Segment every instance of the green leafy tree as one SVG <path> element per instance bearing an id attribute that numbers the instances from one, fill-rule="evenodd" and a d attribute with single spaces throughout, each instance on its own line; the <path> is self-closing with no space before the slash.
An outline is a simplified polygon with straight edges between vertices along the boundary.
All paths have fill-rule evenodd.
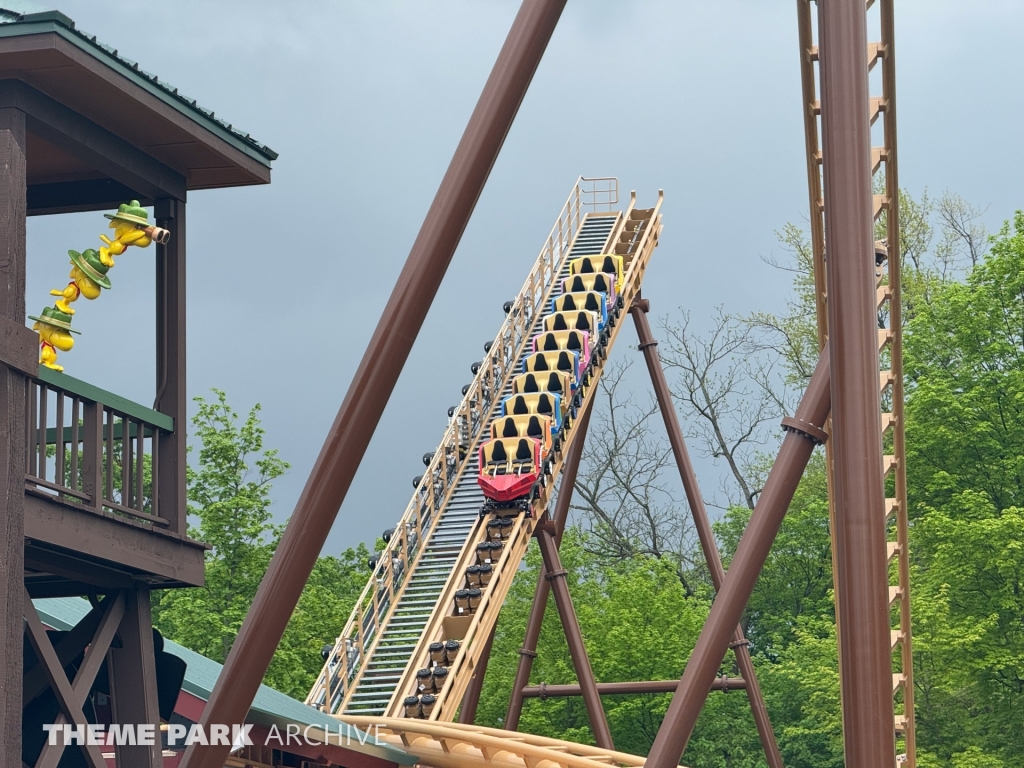
<path id="1" fill-rule="evenodd" d="M 751 652 L 773 660 L 792 643 L 798 641 L 801 616 L 834 621 L 834 605 L 832 595 L 832 565 L 824 452 L 820 450 L 813 454 L 749 601 L 745 615 L 745 632 L 752 643 Z M 734 553 L 752 512 L 744 507 L 731 507 L 715 527 L 726 566 Z"/>
<path id="2" fill-rule="evenodd" d="M 198 459 L 188 470 L 189 515 L 196 523 L 189 527 L 189 536 L 207 543 L 205 586 L 197 588 L 159 593 L 154 609 L 154 623 L 167 637 L 220 663 L 226 658 L 277 545 L 283 528 L 272 521 L 270 492 L 273 480 L 289 469 L 276 450 L 266 448 L 257 403 L 242 421 L 219 389 L 211 401 L 197 396 L 198 411 L 192 420 L 194 438 L 199 446 Z M 285 633 L 264 682 L 288 694 L 304 698 L 322 664 L 320 650 L 323 644 L 333 642 L 333 634 L 342 626 L 369 574 L 365 563 L 369 552 L 363 546 L 345 551 L 341 557 L 320 557 Z"/>
<path id="3" fill-rule="evenodd" d="M 601 561 L 578 529 L 568 529 L 560 551 L 579 621 L 597 681 L 608 682 L 647 679 L 676 679 L 680 676 L 711 604 L 707 600 L 688 594 L 671 559 L 643 555 L 609 564 Z M 763 765 L 763 757 L 745 695 L 741 692 L 712 693 L 692 737 L 683 762 L 697 768 L 752 768 Z M 527 558 L 527 567 L 516 576 L 499 621 L 477 718 L 480 724 L 502 727 L 540 565 L 539 555 L 532 549 Z M 672 698 L 669 694 L 604 697 L 603 702 L 617 750 L 646 755 Z M 520 725 L 523 731 L 587 743 L 594 743 L 581 697 L 526 700 Z M 548 603 L 531 679 L 533 683 L 568 684 L 577 681 L 553 600 Z M 723 669 L 735 675 L 730 663 Z"/>
<path id="4" fill-rule="evenodd" d="M 1017 213 L 1012 228 L 1008 223 L 991 243 L 991 252 L 972 269 L 964 283 L 944 286 L 910 325 L 906 348 L 906 368 L 910 382 L 907 406 L 908 470 L 913 526 L 915 646 L 920 744 L 936 759 L 950 765 L 1017 765 L 1024 746 L 1020 725 L 1024 699 L 1024 497 L 1024 229 L 1024 214 Z"/>

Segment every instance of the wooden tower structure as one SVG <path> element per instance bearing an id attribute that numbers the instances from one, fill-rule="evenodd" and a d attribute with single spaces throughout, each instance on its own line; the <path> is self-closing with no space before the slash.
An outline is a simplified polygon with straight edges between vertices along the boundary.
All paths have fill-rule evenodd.
<path id="1" fill-rule="evenodd" d="M 52 691 L 59 705 L 58 722 L 83 723 L 84 699 L 100 672 L 108 676 L 115 723 L 159 723 L 150 600 L 151 590 L 203 584 L 205 547 L 187 536 L 185 484 L 186 416 L 186 200 L 191 190 L 269 183 L 274 153 L 77 27 L 61 13 L 22 13 L 0 10 L 0 632 L 0 768 L 22 768 L 22 708 L 45 691 Z M 157 225 L 170 231 L 169 242 L 155 246 L 156 374 L 153 408 L 142 406 L 67 375 L 38 367 L 38 336 L 26 327 L 26 216 L 115 208 L 131 198 L 153 207 Z M 32 598 L 88 595 L 93 611 L 54 645 L 40 623 Z M 163 764 L 158 739 L 155 746 L 118 746 L 117 765 L 154 767 Z M 27 765 L 57 766 L 60 748 L 45 747 Z M 84 755 L 93 768 L 106 765 L 93 746 Z M 31 663 L 23 670 L 23 647 Z"/>

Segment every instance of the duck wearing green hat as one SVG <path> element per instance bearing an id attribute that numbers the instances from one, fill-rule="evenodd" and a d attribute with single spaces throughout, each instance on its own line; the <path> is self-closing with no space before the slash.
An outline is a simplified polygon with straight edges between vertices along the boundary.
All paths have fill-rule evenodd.
<path id="1" fill-rule="evenodd" d="M 102 261 L 98 252 L 93 249 L 87 249 L 81 253 L 74 250 L 68 250 L 72 267 L 69 277 L 70 281 L 64 289 L 52 289 L 49 294 L 61 297 L 55 305 L 58 310 L 72 316 L 75 310 L 69 306 L 81 296 L 91 300 L 97 299 L 103 289 L 111 289 L 111 284 L 107 274 L 109 268 Z"/>
<path id="2" fill-rule="evenodd" d="M 120 205 L 117 212 L 103 215 L 111 220 L 109 227 L 114 229 L 115 238 L 111 240 L 104 234 L 99 235 L 105 245 L 98 250 L 101 263 L 108 268 L 115 266 L 113 257 L 121 255 L 130 246 L 146 248 L 165 231 L 150 225 L 146 209 L 141 206 L 137 199 Z"/>
<path id="3" fill-rule="evenodd" d="M 58 350 L 67 352 L 71 350 L 74 344 L 72 333 L 80 333 L 71 328 L 71 314 L 63 312 L 55 307 L 45 307 L 39 316 L 30 316 L 29 319 L 35 321 L 33 329 L 39 333 L 40 341 L 40 364 L 59 372 L 64 368 L 56 363 Z"/>

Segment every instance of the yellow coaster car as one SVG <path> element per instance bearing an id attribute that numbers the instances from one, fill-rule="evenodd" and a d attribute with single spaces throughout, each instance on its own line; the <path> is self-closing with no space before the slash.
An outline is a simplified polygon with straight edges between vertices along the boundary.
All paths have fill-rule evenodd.
<path id="1" fill-rule="evenodd" d="M 580 382 L 579 352 L 565 350 L 549 352 L 537 352 L 525 358 L 523 362 L 523 372 L 542 372 L 555 371 L 572 374 L 573 379 L 573 389 Z"/>
<path id="2" fill-rule="evenodd" d="M 512 415 L 498 418 L 491 425 L 491 439 L 525 437 L 538 440 L 541 445 L 541 456 L 542 460 L 550 452 L 552 444 L 552 418 L 536 414 Z"/>
<path id="3" fill-rule="evenodd" d="M 615 254 L 600 254 L 581 257 L 570 261 L 570 275 L 604 273 L 614 275 L 616 292 L 621 293 L 624 283 L 623 257 Z"/>
<path id="4" fill-rule="evenodd" d="M 572 330 L 581 330 L 589 332 L 595 338 L 603 326 L 597 313 L 584 310 L 566 310 L 552 313 L 544 317 L 544 329 L 549 331 Z"/>
<path id="5" fill-rule="evenodd" d="M 583 372 L 589 363 L 591 354 L 590 335 L 587 331 L 571 330 L 564 331 L 545 331 L 534 337 L 534 352 L 564 350 L 575 351 L 580 354 L 580 368 Z"/>
<path id="6" fill-rule="evenodd" d="M 594 291 L 589 292 L 567 293 L 559 295 L 552 300 L 552 312 L 562 312 L 578 310 L 584 310 L 597 313 L 599 317 L 598 329 L 602 331 L 607 322 L 607 313 L 608 307 L 605 294 Z"/>
<path id="7" fill-rule="evenodd" d="M 563 408 L 563 399 L 560 394 L 548 392 L 539 392 L 537 393 L 529 393 L 515 394 L 504 399 L 502 403 L 501 416 L 534 414 L 546 416 L 552 419 L 554 431 L 561 428 L 563 416 L 566 412 Z"/>
<path id="8" fill-rule="evenodd" d="M 576 382 L 569 373 L 551 371 L 547 372 L 533 372 L 522 374 L 514 378 L 512 382 L 512 388 L 513 394 L 528 393 L 551 392 L 561 395 L 563 407 L 567 408 Z"/>
<path id="9" fill-rule="evenodd" d="M 614 276 L 603 273 L 578 274 L 567 277 L 563 281 L 563 293 L 591 292 L 595 291 L 606 294 L 606 303 L 610 310 L 615 304 L 617 295 Z"/>

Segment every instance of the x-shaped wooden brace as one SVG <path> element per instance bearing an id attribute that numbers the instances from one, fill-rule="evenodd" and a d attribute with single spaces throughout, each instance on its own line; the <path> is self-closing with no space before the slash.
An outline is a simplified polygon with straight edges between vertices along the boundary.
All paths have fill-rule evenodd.
<path id="1" fill-rule="evenodd" d="M 51 688 L 54 692 L 61 710 L 56 719 L 56 724 L 70 723 L 86 730 L 88 724 L 82 708 L 125 612 L 125 600 L 123 591 L 108 597 L 103 602 L 103 614 L 93 634 L 82 663 L 72 682 L 68 680 L 64 667 L 39 618 L 27 589 L 24 599 L 24 616 L 29 639 Z M 35 768 L 56 768 L 64 749 L 64 743 L 50 744 L 48 740 L 35 764 Z M 107 768 L 98 746 L 84 744 L 80 746 L 91 768 Z"/>

